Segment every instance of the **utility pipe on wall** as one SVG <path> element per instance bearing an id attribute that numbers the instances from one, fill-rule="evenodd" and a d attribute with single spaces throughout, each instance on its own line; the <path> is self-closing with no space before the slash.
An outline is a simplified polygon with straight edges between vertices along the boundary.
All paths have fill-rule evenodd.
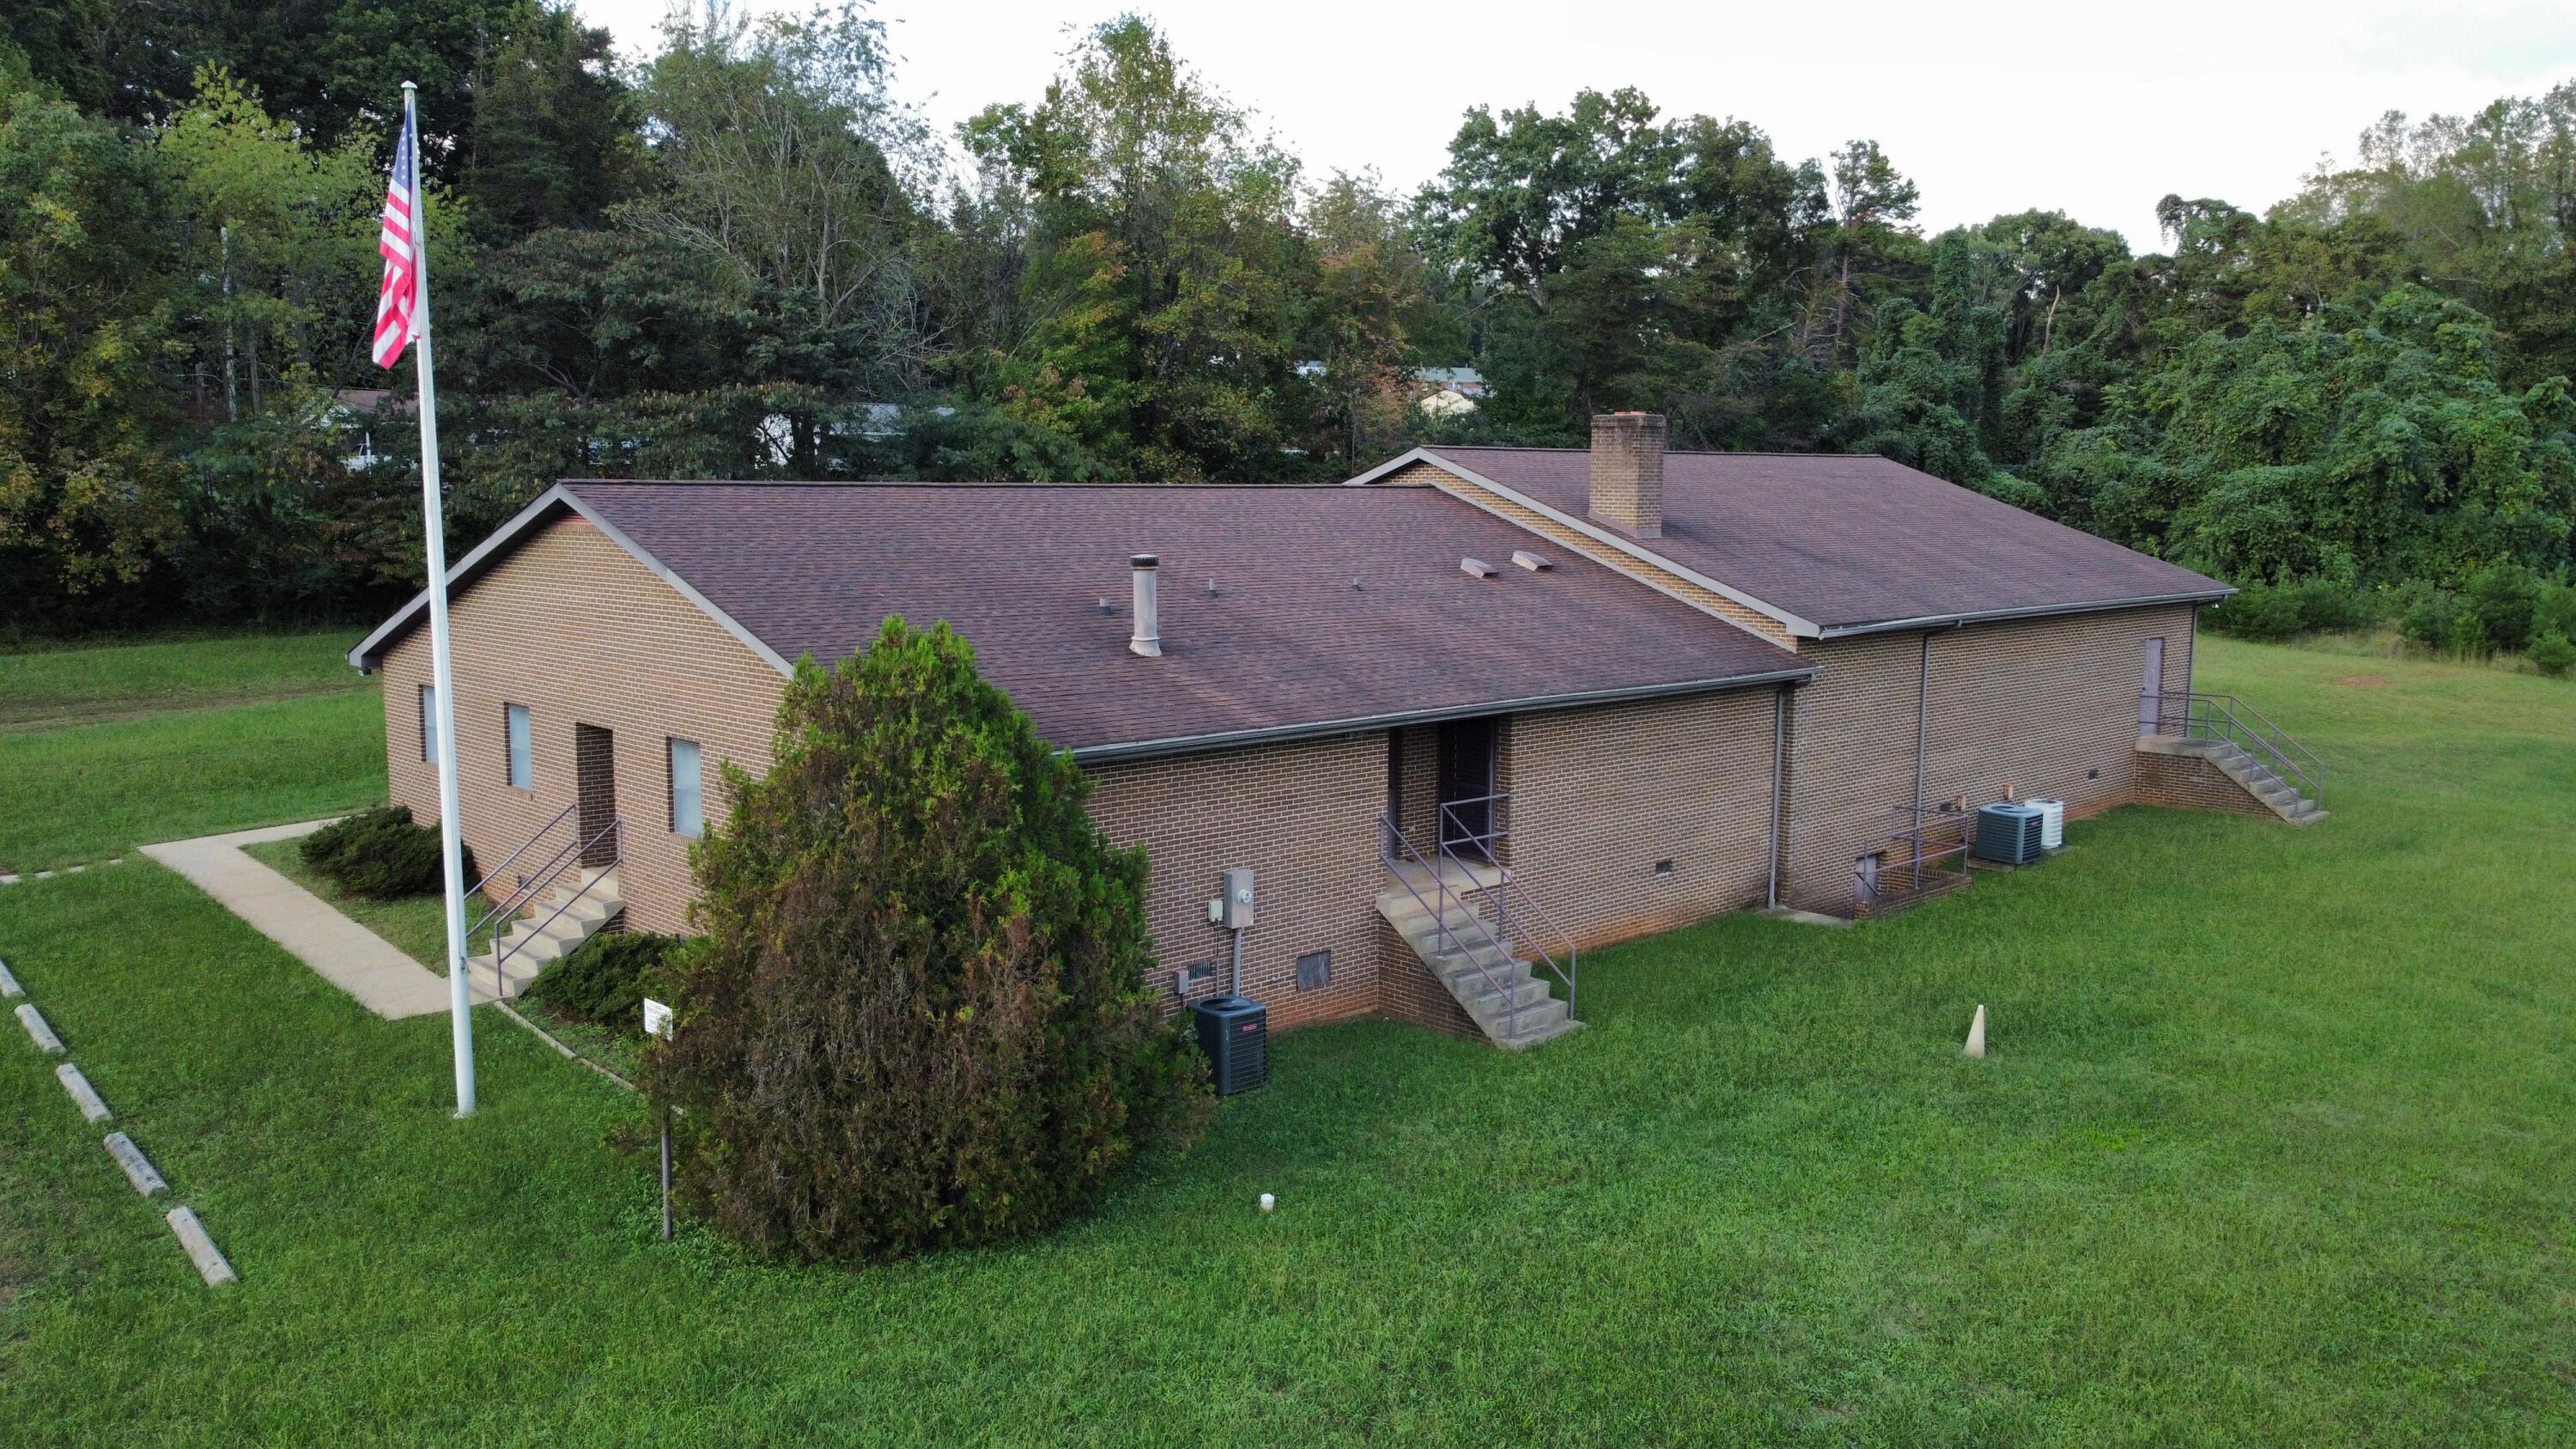
<path id="1" fill-rule="evenodd" d="M 1783 794 L 1786 713 L 1790 687 L 1784 683 L 1775 692 L 1775 730 L 1768 874 L 1766 893 L 1766 908 L 1777 909 L 1780 903 L 1779 892 L 1781 833 L 1784 803 Z"/>

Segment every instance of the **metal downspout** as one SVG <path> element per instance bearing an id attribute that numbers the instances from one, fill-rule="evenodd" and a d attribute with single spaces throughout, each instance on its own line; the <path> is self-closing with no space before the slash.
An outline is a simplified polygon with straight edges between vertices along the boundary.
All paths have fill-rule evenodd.
<path id="1" fill-rule="evenodd" d="M 1928 789 L 1928 677 L 1932 634 L 1928 631 L 1922 635 L 1918 685 L 1918 735 L 1916 791 L 1912 825 L 1914 841 L 1913 886 L 1920 889 L 1922 862 L 1922 836 Z"/>
<path id="2" fill-rule="evenodd" d="M 1785 724 L 1789 687 L 1784 684 L 1775 693 L 1775 731 L 1768 875 L 1766 894 L 1766 908 L 1775 910 L 1780 906 L 1779 885 L 1782 823 L 1784 806 L 1783 795 Z"/>

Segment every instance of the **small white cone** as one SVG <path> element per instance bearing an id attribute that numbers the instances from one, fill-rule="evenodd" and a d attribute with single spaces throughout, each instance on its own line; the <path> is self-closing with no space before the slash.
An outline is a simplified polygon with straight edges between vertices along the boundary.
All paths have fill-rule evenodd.
<path id="1" fill-rule="evenodd" d="M 1964 1046 L 1964 1054 L 1971 1058 L 1983 1059 L 1986 1055 L 1986 1007 L 1981 1003 L 1976 1009 Z"/>

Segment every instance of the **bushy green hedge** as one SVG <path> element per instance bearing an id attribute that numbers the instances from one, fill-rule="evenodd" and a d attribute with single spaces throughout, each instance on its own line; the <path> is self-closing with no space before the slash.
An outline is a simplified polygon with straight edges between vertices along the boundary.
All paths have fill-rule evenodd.
<path id="1" fill-rule="evenodd" d="M 2572 667 L 2576 667 L 2576 644 L 2565 635 L 2553 632 L 2541 635 L 2529 647 L 2526 655 L 2542 674 L 2553 678 L 2565 676 Z"/>
<path id="2" fill-rule="evenodd" d="M 874 1259 L 1021 1237 L 1075 1213 L 1145 1144 L 1193 1139 L 1212 1111 L 1203 1056 L 1164 1018 L 1146 976 L 1145 855 L 1113 847 L 1088 817 L 1084 773 L 975 669 L 971 649 L 944 624 L 919 634 L 894 616 L 864 654 L 827 674 L 805 661 L 784 693 L 770 774 L 735 781 L 732 817 L 692 852 L 706 936 L 678 962 L 675 1033 L 647 1047 L 646 1084 L 658 1100 L 678 1104 L 677 1169 L 683 1194 L 726 1236 L 761 1252 L 810 1259 Z"/>
<path id="3" fill-rule="evenodd" d="M 2288 639 L 2301 634 L 2350 631 L 2367 628 L 2380 620 L 2383 606 L 2380 594 L 2334 578 L 2316 578 L 2283 585 L 2257 582 L 2242 586 L 2238 594 L 2211 607 L 2204 618 L 2214 630 L 2240 637 L 2268 640 Z"/>
<path id="4" fill-rule="evenodd" d="M 359 895 L 380 900 L 440 892 L 444 887 L 441 833 L 436 827 L 415 824 L 409 806 L 389 805 L 353 814 L 303 838 L 299 855 L 308 867 Z M 479 876 L 470 846 L 463 847 L 463 875 L 468 886 Z"/>
<path id="5" fill-rule="evenodd" d="M 684 944 L 680 937 L 639 932 L 618 932 L 593 935 L 569 956 L 545 970 L 526 990 L 526 997 L 575 1018 L 640 1033 L 642 1000 L 656 993 L 663 968 L 673 952 Z"/>

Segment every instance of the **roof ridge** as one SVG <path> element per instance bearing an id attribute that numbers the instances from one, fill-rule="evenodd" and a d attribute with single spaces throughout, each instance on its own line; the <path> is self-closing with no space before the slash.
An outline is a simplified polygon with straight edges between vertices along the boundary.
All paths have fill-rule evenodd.
<path id="1" fill-rule="evenodd" d="M 1040 482 L 1007 480 L 803 479 L 716 479 L 565 477 L 555 479 L 556 486 L 645 485 L 660 487 L 857 489 L 872 488 L 1078 490 L 1241 490 L 1351 492 L 1340 482 Z"/>

